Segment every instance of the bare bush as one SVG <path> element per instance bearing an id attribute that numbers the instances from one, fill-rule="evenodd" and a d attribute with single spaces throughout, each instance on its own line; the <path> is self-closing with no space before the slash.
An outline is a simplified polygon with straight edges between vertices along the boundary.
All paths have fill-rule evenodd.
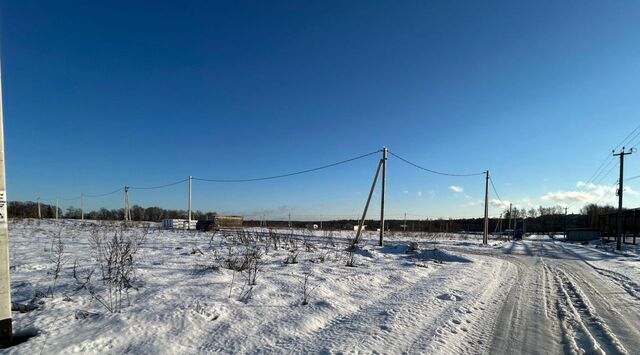
<path id="1" fill-rule="evenodd" d="M 52 269 L 47 273 L 53 276 L 52 286 L 49 287 L 48 294 L 53 298 L 54 291 L 59 277 L 63 267 L 66 262 L 65 250 L 65 246 L 62 237 L 62 229 L 57 231 L 52 240 L 51 249 L 51 255 Z"/>
<path id="2" fill-rule="evenodd" d="M 301 282 L 301 289 L 302 293 L 301 302 L 302 305 L 307 305 L 310 297 L 313 292 L 318 288 L 319 284 L 314 285 L 310 283 L 309 278 L 310 274 L 309 273 L 305 273 L 305 274 L 302 281 Z"/>
<path id="3" fill-rule="evenodd" d="M 133 282 L 135 275 L 135 267 L 134 258 L 142 241 L 142 236 L 135 233 L 127 233 L 123 230 L 115 232 L 111 238 L 107 239 L 100 236 L 93 238 L 93 246 L 97 254 L 97 262 L 102 274 L 102 281 L 105 288 L 106 296 L 101 296 L 94 287 L 90 286 L 86 287 L 94 298 L 100 302 L 106 308 L 113 313 L 119 312 L 123 307 L 123 300 L 125 297 L 130 306 L 129 289 L 135 289 Z"/>

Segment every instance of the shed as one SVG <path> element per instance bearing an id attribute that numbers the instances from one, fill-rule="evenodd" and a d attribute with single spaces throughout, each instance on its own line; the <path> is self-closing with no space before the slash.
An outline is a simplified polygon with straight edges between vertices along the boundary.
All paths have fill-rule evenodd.
<path id="1" fill-rule="evenodd" d="M 587 241 L 596 240 L 600 238 L 600 234 L 598 228 L 575 228 L 571 229 L 567 229 L 566 234 L 566 241 Z"/>

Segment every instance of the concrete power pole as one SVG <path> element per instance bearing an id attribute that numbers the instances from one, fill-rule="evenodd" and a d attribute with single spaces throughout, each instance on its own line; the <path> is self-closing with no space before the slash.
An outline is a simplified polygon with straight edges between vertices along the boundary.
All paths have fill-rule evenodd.
<path id="1" fill-rule="evenodd" d="M 403 228 L 403 232 L 406 232 L 407 223 L 406 218 L 406 213 L 404 213 L 404 219 Z"/>
<path id="2" fill-rule="evenodd" d="M 43 218 L 41 216 L 41 206 L 40 199 L 38 196 L 37 201 L 37 205 L 38 219 L 39 219 Z"/>
<path id="3" fill-rule="evenodd" d="M 81 220 L 84 220 L 84 195 L 85 194 L 81 193 L 81 197 L 80 201 L 81 205 Z"/>
<path id="4" fill-rule="evenodd" d="M 512 205 L 510 202 L 509 213 L 509 230 L 507 233 L 507 240 L 510 240 L 510 235 L 512 232 L 512 213 Z"/>
<path id="5" fill-rule="evenodd" d="M 192 211 L 192 176 L 189 176 L 188 180 L 189 184 L 188 189 L 188 229 L 191 229 Z"/>
<path id="6" fill-rule="evenodd" d="M 564 239 L 568 238 L 567 237 L 567 219 L 568 207 L 565 207 L 564 222 Z"/>
<path id="7" fill-rule="evenodd" d="M 483 239 L 483 243 L 484 245 L 488 244 L 488 233 L 489 227 L 488 212 L 489 200 L 488 202 L 489 190 L 489 172 L 487 169 L 486 174 L 485 199 L 484 218 L 485 219 L 484 224 Z"/>
<path id="8" fill-rule="evenodd" d="M 612 154 L 615 156 L 619 156 L 620 158 L 619 186 L 618 189 L 618 205 L 617 228 L 616 249 L 620 251 L 622 249 L 623 225 L 623 192 L 624 184 L 623 186 L 624 176 L 624 156 L 632 154 L 633 150 L 625 151 L 625 147 L 623 147 L 619 154 Z"/>
<path id="9" fill-rule="evenodd" d="M 9 262 L 8 231 L 7 198 L 6 193 L 5 159 L 4 148 L 4 137 L 1 82 L 1 73 L 0 76 L 0 346 L 5 347 L 11 345 L 12 337 L 12 325 L 11 302 L 10 283 Z"/>
<path id="10" fill-rule="evenodd" d="M 382 154 L 383 152 L 382 161 L 382 175 L 381 198 L 381 204 L 380 231 L 379 246 L 383 246 L 384 235 L 385 227 L 385 218 L 384 214 L 385 204 L 386 182 L 386 168 L 388 153 L 387 147 L 383 147 Z"/>
<path id="11" fill-rule="evenodd" d="M 380 160 L 374 178 L 363 213 L 362 217 L 359 221 L 355 239 L 356 244 L 360 242 L 361 235 L 369 205 L 377 182 L 378 176 L 380 175 L 380 171 L 383 164 L 383 160 Z M 358 217 L 355 218 L 358 220 Z"/>
<path id="12" fill-rule="evenodd" d="M 124 217 L 125 225 L 128 225 L 130 220 L 129 203 L 129 198 L 128 194 L 129 188 L 130 187 L 126 186 L 124 188 Z"/>
<path id="13" fill-rule="evenodd" d="M 56 221 L 58 218 L 58 214 L 59 206 L 58 208 L 59 204 L 59 201 L 56 197 L 56 202 L 55 217 Z"/>

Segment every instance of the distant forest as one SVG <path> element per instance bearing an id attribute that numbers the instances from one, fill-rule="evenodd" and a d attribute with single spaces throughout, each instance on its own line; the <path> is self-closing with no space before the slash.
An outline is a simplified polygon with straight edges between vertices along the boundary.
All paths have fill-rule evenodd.
<path id="1" fill-rule="evenodd" d="M 187 218 L 187 211 L 183 210 L 175 210 L 165 209 L 158 207 L 149 207 L 145 208 L 137 205 L 131 206 L 131 216 L 133 221 L 146 221 L 159 222 L 163 219 L 168 218 Z M 37 202 L 27 201 L 28 202 L 10 201 L 8 205 L 8 213 L 10 218 L 38 218 L 38 206 Z M 94 220 L 124 220 L 124 208 L 116 209 L 112 209 L 100 208 L 99 210 L 91 211 L 85 211 L 84 218 Z M 58 207 L 58 214 L 59 218 L 74 219 L 81 219 L 81 209 L 70 206 L 64 211 Z M 41 218 L 55 218 L 56 210 L 56 206 L 47 204 L 41 203 Z M 215 212 L 192 211 L 192 218 L 197 220 L 204 219 L 210 216 L 216 216 Z"/>
<path id="2" fill-rule="evenodd" d="M 588 204 L 582 208 L 578 214 L 569 214 L 565 217 L 564 208 L 560 206 L 532 208 L 528 210 L 524 209 L 516 209 L 512 211 L 513 218 L 526 219 L 526 231 L 536 233 L 547 233 L 564 231 L 565 223 L 567 228 L 594 228 L 598 226 L 598 215 L 616 211 L 612 205 L 600 206 L 593 204 Z M 393 231 L 400 231 L 404 230 L 418 232 L 482 232 L 484 223 L 484 218 L 467 218 L 463 219 L 411 219 L 406 221 L 406 228 L 403 220 L 386 220 L 386 227 Z M 158 222 L 166 218 L 186 218 L 188 211 L 164 209 L 159 207 L 143 207 L 135 205 L 131 208 L 132 220 L 137 221 L 145 221 Z M 8 206 L 9 218 L 38 218 L 37 202 L 11 201 Z M 85 212 L 85 219 L 100 220 L 123 220 L 124 214 L 124 209 L 110 209 L 102 208 L 98 210 Z M 342 220 L 322 221 L 322 229 L 351 229 L 357 222 L 356 220 Z M 499 218 L 491 218 L 489 228 L 491 233 L 508 228 L 509 211 L 505 210 L 502 214 L 501 223 Z M 74 219 L 81 219 L 81 209 L 69 206 L 65 211 L 58 209 L 59 218 Z M 48 204 L 41 203 L 41 210 L 42 218 L 55 218 L 55 207 Z M 216 212 L 192 211 L 193 219 L 200 220 L 217 215 Z M 319 221 L 292 221 L 292 227 L 299 228 L 304 228 L 312 224 L 319 224 Z M 282 227 L 288 227 L 288 221 L 267 221 L 267 226 Z M 368 230 L 380 228 L 379 220 L 366 220 Z M 245 220 L 245 226 L 260 226 L 260 221 Z"/>

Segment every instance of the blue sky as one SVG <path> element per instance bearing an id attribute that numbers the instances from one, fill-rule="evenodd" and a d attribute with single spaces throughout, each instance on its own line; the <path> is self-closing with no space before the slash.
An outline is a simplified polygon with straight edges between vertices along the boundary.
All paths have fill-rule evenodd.
<path id="1" fill-rule="evenodd" d="M 633 1 L 505 2 L 389 1 L 316 2 L 160 1 L 6 1 L 1 1 L 1 46 L 8 191 L 9 199 L 18 200 L 108 192 L 124 185 L 141 186 L 159 185 L 192 176 L 208 178 L 249 178 L 311 168 L 380 149 L 383 145 L 411 161 L 433 169 L 457 173 L 490 170 L 500 197 L 521 206 L 567 204 L 577 210 L 586 202 L 598 200 L 605 187 L 616 182 L 616 169 L 593 185 L 584 185 L 612 149 L 640 124 L 640 23 L 640 3 Z M 362 209 L 378 161 L 373 157 L 312 174 L 278 180 L 241 184 L 194 183 L 194 208 L 229 213 L 307 216 L 356 216 Z M 457 178 L 429 175 L 390 157 L 388 168 L 388 213 L 396 217 L 405 212 L 418 216 L 481 216 L 484 178 Z M 186 183 L 163 189 L 131 192 L 132 203 L 186 209 Z M 87 208 L 121 206 L 121 194 L 87 200 Z M 640 154 L 626 158 L 626 176 L 640 174 Z M 627 205 L 636 207 L 640 201 L 630 180 Z M 615 196 L 611 192 L 600 201 L 613 203 Z M 490 213 L 501 213 L 497 202 Z M 63 201 L 64 207 L 79 201 Z"/>

